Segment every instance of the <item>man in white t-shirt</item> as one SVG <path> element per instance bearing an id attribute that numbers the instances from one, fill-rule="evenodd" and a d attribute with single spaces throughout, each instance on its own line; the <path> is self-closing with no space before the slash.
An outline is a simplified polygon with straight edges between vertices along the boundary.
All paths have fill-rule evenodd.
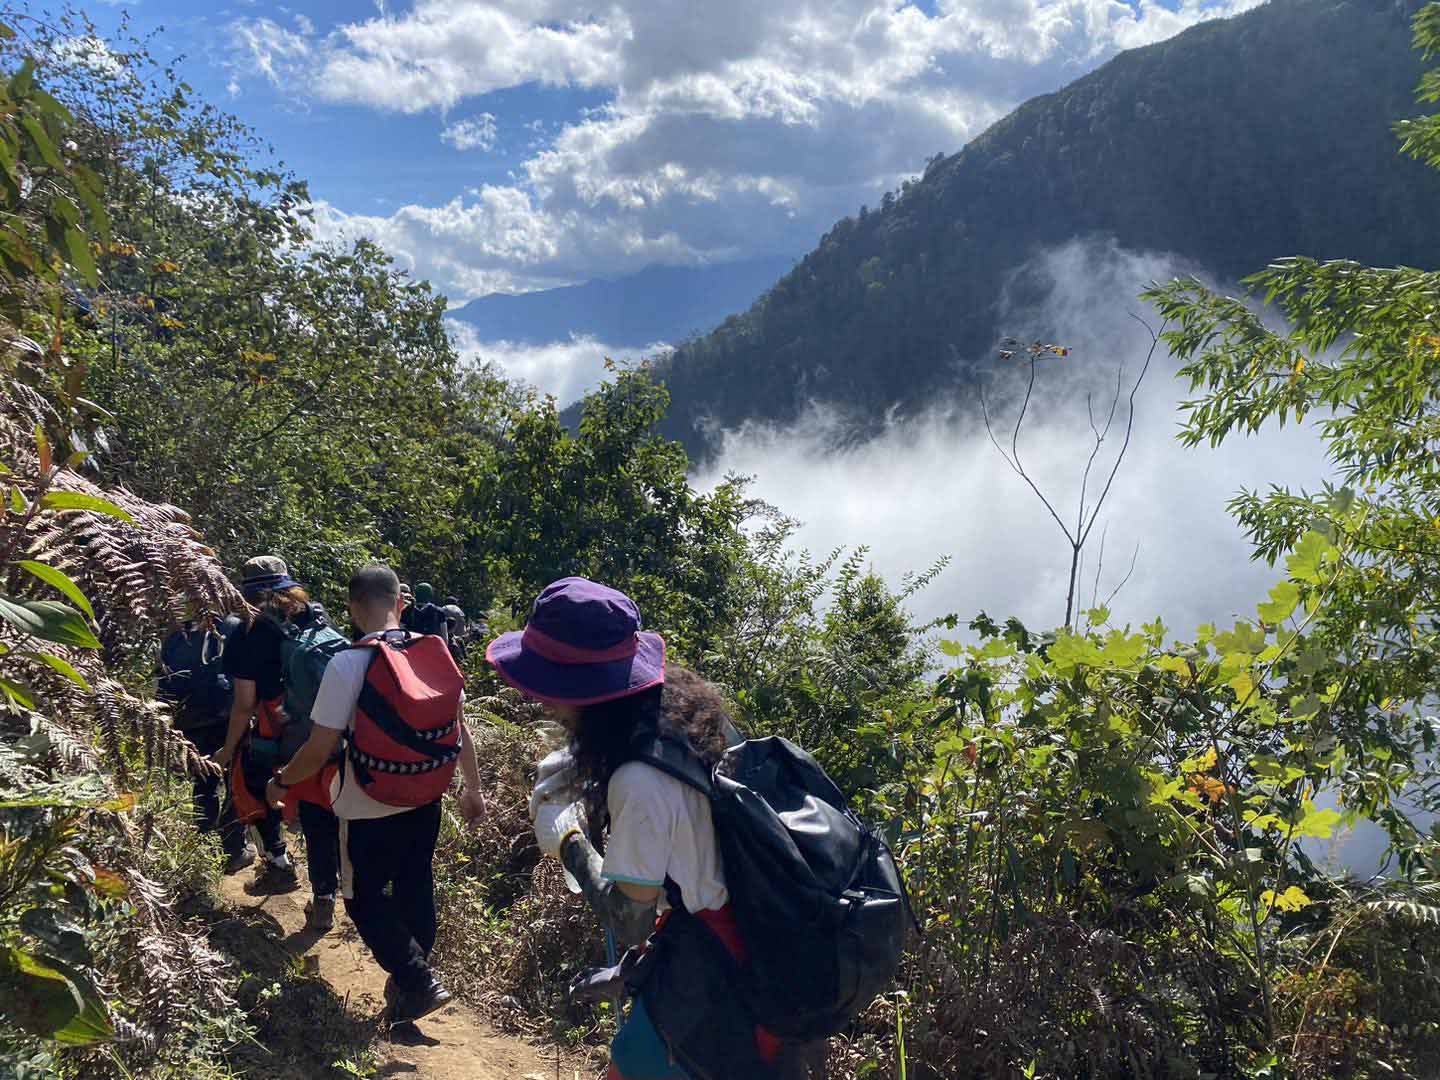
<path id="1" fill-rule="evenodd" d="M 386 995 L 393 998 L 390 1019 L 395 1023 L 412 1022 L 444 1005 L 450 997 L 427 963 L 436 935 L 433 859 L 440 823 L 440 799 L 418 807 L 397 807 L 378 802 L 363 789 L 347 756 L 331 787 L 334 814 L 340 819 L 341 889 L 349 915 L 379 964 L 392 977 Z M 356 647 L 337 654 L 327 666 L 311 714 L 314 727 L 310 738 L 271 783 L 266 793 L 272 805 L 283 806 L 287 787 L 307 779 L 330 762 L 345 733 L 353 731 L 358 703 L 375 650 Z M 400 626 L 401 598 L 398 578 L 387 566 L 371 565 L 358 570 L 349 583 L 349 613 L 366 640 L 389 634 L 408 635 Z M 486 814 L 473 742 L 464 724 L 462 695 L 455 709 L 460 741 L 459 765 L 465 785 L 457 802 L 461 813 L 472 825 Z"/>

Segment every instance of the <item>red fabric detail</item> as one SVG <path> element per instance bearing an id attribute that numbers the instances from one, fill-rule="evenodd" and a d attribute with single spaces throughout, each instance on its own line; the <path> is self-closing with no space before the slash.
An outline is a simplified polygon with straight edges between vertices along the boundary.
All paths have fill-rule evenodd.
<path id="1" fill-rule="evenodd" d="M 295 807 L 299 801 L 309 802 L 327 809 L 331 809 L 331 783 L 338 770 L 338 764 L 325 765 L 319 772 L 304 780 L 289 786 L 289 794 L 294 797 L 287 801 L 287 820 L 292 818 L 291 807 Z M 292 813 L 298 815 L 298 807 Z"/>
<path id="2" fill-rule="evenodd" d="M 664 674 L 646 683 L 590 698 L 580 699 L 548 695 L 513 680 L 500 664 L 494 664 L 492 659 L 492 664 L 503 680 L 520 691 L 527 697 L 545 704 L 574 706 L 578 707 L 605 703 L 641 693 L 664 683 Z"/>
<path id="3" fill-rule="evenodd" d="M 696 918 L 705 924 L 721 941 L 739 966 L 744 967 L 749 963 L 748 951 L 741 935 L 732 910 L 728 904 L 720 909 L 707 909 L 695 913 Z M 756 1046 L 760 1057 L 769 1065 L 775 1062 L 783 1046 L 779 1039 L 762 1026 L 756 1025 L 754 1029 Z M 660 926 L 669 913 L 661 918 Z"/>
<path id="4" fill-rule="evenodd" d="M 605 1080 L 626 1080 L 623 1076 L 612 1063 L 609 1067 L 607 1071 Z"/>
<path id="5" fill-rule="evenodd" d="M 284 697 L 280 696 L 269 700 L 258 702 L 256 708 L 257 732 L 261 737 L 269 739 L 281 739 L 285 725 L 288 721 L 283 709 Z"/>
<path id="6" fill-rule="evenodd" d="M 731 908 L 728 904 L 720 909 L 703 910 L 696 913 L 696 917 L 706 925 L 720 939 L 740 967 L 746 967 L 749 961 L 748 952 L 742 939 Z"/>
<path id="7" fill-rule="evenodd" d="M 589 649 L 562 642 L 531 625 L 526 627 L 522 635 L 522 647 L 531 651 L 545 659 L 562 665 L 607 663 L 627 659 L 635 655 L 638 649 L 638 639 L 635 633 L 608 649 Z"/>
<path id="8" fill-rule="evenodd" d="M 234 813 L 237 821 L 247 825 L 256 823 L 264 819 L 268 808 L 262 800 L 255 797 L 247 785 L 244 770 L 243 761 L 247 748 L 243 743 L 231 760 L 230 792 Z"/>
<path id="9" fill-rule="evenodd" d="M 412 639 L 402 648 L 376 638 L 358 644 L 376 650 L 366 674 L 366 685 L 382 698 L 414 732 L 434 731 L 452 725 L 452 729 L 429 744 L 437 749 L 453 749 L 460 743 L 460 726 L 455 723 L 465 682 L 443 639 L 435 635 Z M 370 783 L 361 781 L 368 795 L 385 805 L 419 807 L 440 798 L 449 787 L 459 758 L 446 765 L 411 775 L 370 770 Z M 352 739 L 356 749 L 379 760 L 400 763 L 425 763 L 433 759 L 391 739 L 361 708 L 357 708 Z M 363 776 L 362 768 L 357 765 L 356 776 Z"/>
<path id="10" fill-rule="evenodd" d="M 769 1064 L 774 1064 L 782 1049 L 783 1045 L 779 1039 L 760 1025 L 756 1025 L 754 1031 L 757 1050 L 762 1060 Z"/>

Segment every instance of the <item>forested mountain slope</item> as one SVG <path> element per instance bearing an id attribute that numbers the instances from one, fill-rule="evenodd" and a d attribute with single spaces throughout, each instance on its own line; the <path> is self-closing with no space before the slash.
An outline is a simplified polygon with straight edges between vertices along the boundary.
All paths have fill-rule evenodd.
<path id="1" fill-rule="evenodd" d="M 1440 233 L 1440 176 L 1397 154 L 1391 123 L 1411 114 L 1422 62 L 1411 48 L 1412 3 L 1389 0 L 1275 0 L 1240 17 L 1197 26 L 1169 41 L 1128 52 L 1062 90 L 1028 102 L 953 156 L 932 160 L 921 178 L 886 196 L 880 209 L 840 221 L 802 261 L 751 308 L 656 366 L 673 395 L 667 431 L 698 450 L 703 441 L 695 424 L 707 419 L 729 428 L 751 418 L 786 423 L 813 400 L 850 409 L 862 424 L 897 406 L 903 416 L 957 383 L 957 373 L 985 353 L 1005 326 L 998 305 L 1012 271 L 1038 251 L 1082 235 L 1109 235 L 1128 248 L 1173 252 L 1221 278 L 1236 278 L 1286 254 L 1352 258 L 1376 264 L 1434 265 Z"/>

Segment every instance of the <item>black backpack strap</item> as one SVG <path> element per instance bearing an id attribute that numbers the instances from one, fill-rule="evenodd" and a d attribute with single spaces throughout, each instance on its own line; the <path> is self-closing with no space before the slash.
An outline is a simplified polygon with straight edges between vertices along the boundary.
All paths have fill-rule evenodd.
<path id="1" fill-rule="evenodd" d="M 631 742 L 628 760 L 640 761 L 657 769 L 699 791 L 708 798 L 714 798 L 714 785 L 710 768 L 682 737 L 661 733 L 652 729 L 639 732 Z"/>

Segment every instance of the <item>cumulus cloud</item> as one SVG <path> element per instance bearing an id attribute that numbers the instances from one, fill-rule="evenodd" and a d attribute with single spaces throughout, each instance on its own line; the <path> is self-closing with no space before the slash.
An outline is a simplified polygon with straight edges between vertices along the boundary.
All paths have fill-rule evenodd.
<path id="1" fill-rule="evenodd" d="M 474 117 L 457 121 L 448 125 L 441 133 L 441 140 L 462 151 L 478 149 L 486 152 L 494 148 L 498 135 L 497 119 L 493 114 L 486 112 Z"/>
<path id="2" fill-rule="evenodd" d="M 512 289 L 533 288 L 542 279 L 576 280 L 637 269 L 651 262 L 694 263 L 807 249 L 827 225 L 917 171 L 930 154 L 953 151 L 1025 97 L 1058 86 L 1125 48 L 1158 40 L 1204 18 L 1234 13 L 1255 0 L 1184 0 L 1175 8 L 1144 0 L 938 0 L 924 7 L 916 0 L 741 0 L 698 6 L 686 0 L 614 0 L 603 7 L 579 0 L 418 0 L 411 8 L 350 22 L 322 35 L 305 24 L 246 18 L 231 24 L 237 65 L 312 101 L 356 103 L 387 111 L 447 110 L 497 90 L 530 84 L 588 88 L 608 95 L 608 104 L 574 118 L 519 165 L 513 185 L 458 195 L 445 206 L 404 206 L 385 219 L 355 218 L 353 225 L 374 232 L 461 299 L 496 279 Z M 486 227 L 501 201 L 515 230 L 497 241 Z"/>
<path id="3" fill-rule="evenodd" d="M 671 346 L 657 342 L 642 349 L 624 349 L 607 345 L 588 335 L 572 335 L 566 340 L 535 346 L 502 340 L 482 342 L 473 326 L 451 319 L 447 324 L 453 343 L 464 361 L 475 364 L 492 363 L 507 375 L 556 398 L 561 407 L 571 404 L 596 387 L 608 376 L 603 363 L 607 358 L 618 361 L 663 355 Z"/>

